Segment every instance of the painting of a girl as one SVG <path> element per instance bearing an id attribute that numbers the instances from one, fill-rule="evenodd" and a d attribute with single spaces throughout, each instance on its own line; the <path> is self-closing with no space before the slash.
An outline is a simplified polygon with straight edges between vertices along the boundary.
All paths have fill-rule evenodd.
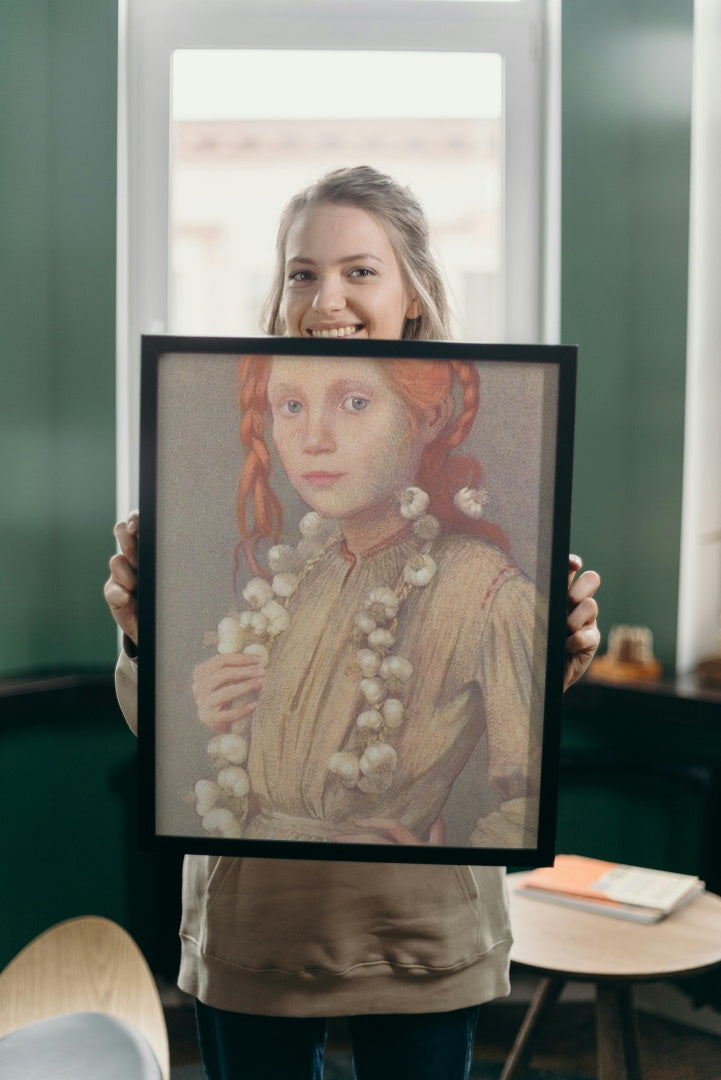
<path id="1" fill-rule="evenodd" d="M 462 446 L 477 417 L 480 395 L 478 366 L 471 361 L 260 355 L 244 357 L 239 370 L 241 437 L 246 453 L 238 490 L 238 516 L 246 564 L 256 572 L 243 586 L 243 609 L 220 621 L 217 655 L 196 668 L 194 692 L 201 720 L 216 732 L 208 746 L 217 774 L 196 784 L 196 806 L 206 832 L 223 836 L 286 840 L 416 844 L 453 842 L 483 847 L 534 848 L 537 836 L 545 643 L 545 606 L 537 590 L 512 561 L 503 532 L 485 520 L 480 462 Z M 452 786 L 482 739 L 486 745 L 488 782 L 496 798 L 492 809 L 465 804 L 463 822 L 443 815 Z M 283 506 L 275 490 L 271 451 L 277 454 L 285 479 L 307 509 L 294 544 L 283 532 Z"/>

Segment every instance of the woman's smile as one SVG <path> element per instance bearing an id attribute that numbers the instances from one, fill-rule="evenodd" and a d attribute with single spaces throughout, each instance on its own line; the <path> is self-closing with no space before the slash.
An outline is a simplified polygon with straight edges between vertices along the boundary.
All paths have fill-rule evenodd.
<path id="1" fill-rule="evenodd" d="M 400 338 L 407 319 L 417 318 L 421 311 L 420 304 L 405 281 L 393 246 L 384 227 L 373 215 L 355 206 L 328 203 L 309 208 L 289 230 L 286 247 L 285 282 L 281 306 L 287 335 L 317 338 Z"/>
<path id="2" fill-rule="evenodd" d="M 363 324 L 356 323 L 351 325 L 333 326 L 311 326 L 307 328 L 307 333 L 311 336 L 317 338 L 342 338 L 355 336 L 364 328 Z"/>

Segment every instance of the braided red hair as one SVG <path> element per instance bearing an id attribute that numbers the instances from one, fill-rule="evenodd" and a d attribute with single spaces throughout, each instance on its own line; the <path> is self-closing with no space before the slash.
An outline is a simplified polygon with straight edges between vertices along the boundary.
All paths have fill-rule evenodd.
<path id="1" fill-rule="evenodd" d="M 476 366 L 470 361 L 427 361 L 411 359 L 389 359 L 381 361 L 383 374 L 407 404 L 413 430 L 422 410 L 454 400 L 454 413 L 437 437 L 425 447 L 420 463 L 417 482 L 430 496 L 430 509 L 445 527 L 484 538 L 507 550 L 508 541 L 500 527 L 483 520 L 470 519 L 455 506 L 452 496 L 462 487 L 479 488 L 483 476 L 480 462 L 473 455 L 452 453 L 465 439 L 473 427 L 480 401 L 480 380 Z M 278 543 L 282 528 L 282 506 L 271 485 L 271 461 L 265 438 L 268 409 L 267 388 L 272 356 L 244 356 L 239 367 L 240 438 L 247 451 L 239 481 L 236 504 L 241 543 L 249 563 L 256 573 L 260 571 L 253 552 L 258 540 L 270 539 Z M 454 383 L 458 390 L 458 402 L 454 398 Z"/>

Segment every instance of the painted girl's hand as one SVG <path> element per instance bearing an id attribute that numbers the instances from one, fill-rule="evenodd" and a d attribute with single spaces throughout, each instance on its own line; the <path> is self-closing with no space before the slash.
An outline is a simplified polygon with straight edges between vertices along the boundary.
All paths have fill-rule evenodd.
<path id="1" fill-rule="evenodd" d="M 137 510 L 130 513 L 127 519 L 116 524 L 113 531 L 121 551 L 109 560 L 110 576 L 104 585 L 104 595 L 114 620 L 126 636 L 137 646 L 138 640 L 137 587 L 139 517 Z"/>
<path id="2" fill-rule="evenodd" d="M 354 822 L 362 831 L 356 834 L 347 834 L 334 837 L 334 841 L 340 843 L 385 844 L 398 844 L 416 846 L 439 846 L 445 842 L 445 829 L 440 816 L 432 825 L 429 832 L 429 837 L 427 841 L 421 841 L 406 827 L 396 820 L 387 818 L 375 818 L 359 819 Z"/>
<path id="3" fill-rule="evenodd" d="M 234 723 L 248 717 L 256 707 L 258 695 L 263 683 L 264 671 L 255 658 L 242 653 L 218 654 L 196 666 L 194 670 L 192 689 L 201 722 L 217 732 L 227 732 Z"/>
<path id="4" fill-rule="evenodd" d="M 566 649 L 567 655 L 564 682 L 564 691 L 578 680 L 585 673 L 600 643 L 600 633 L 597 626 L 598 605 L 593 597 L 601 583 L 599 575 L 593 571 L 586 571 L 576 579 L 576 574 L 582 567 L 582 559 L 572 554 L 569 558 L 568 589 L 568 608 Z"/>

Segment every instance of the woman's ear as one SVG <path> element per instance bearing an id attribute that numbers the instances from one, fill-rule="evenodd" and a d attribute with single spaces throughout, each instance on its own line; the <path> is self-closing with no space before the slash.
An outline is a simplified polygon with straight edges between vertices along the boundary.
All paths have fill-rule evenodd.
<path id="1" fill-rule="evenodd" d="M 414 296 L 410 301 L 410 302 L 405 315 L 406 319 L 415 319 L 421 316 L 423 312 L 422 306 L 420 300 Z"/>

